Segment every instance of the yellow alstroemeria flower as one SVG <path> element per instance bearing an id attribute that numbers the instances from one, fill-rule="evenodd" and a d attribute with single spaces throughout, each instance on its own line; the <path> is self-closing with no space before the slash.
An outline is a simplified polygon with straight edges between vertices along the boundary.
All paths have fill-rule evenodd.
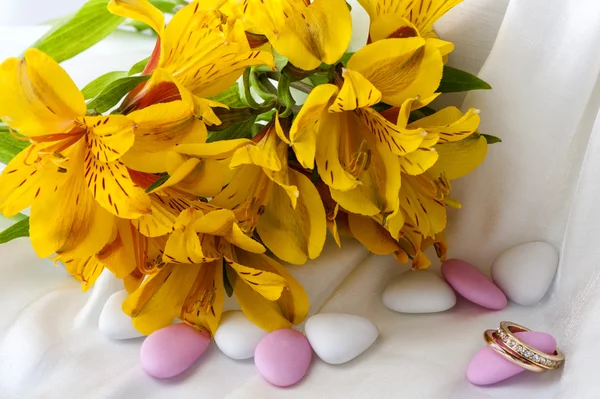
<path id="1" fill-rule="evenodd" d="M 486 139 L 475 134 L 480 121 L 477 109 L 470 109 L 464 114 L 454 107 L 447 107 L 429 116 L 420 119 L 409 124 L 408 119 L 412 109 L 423 106 L 426 102 L 420 102 L 415 99 L 408 99 L 401 108 L 390 109 L 381 113 L 389 120 L 397 119 L 398 126 L 406 126 L 407 131 L 426 133 L 418 149 L 400 158 L 400 165 L 402 172 L 402 186 L 400 190 L 400 210 L 383 220 L 378 215 L 370 218 L 352 214 L 348 215 L 350 229 L 354 236 L 374 254 L 393 254 L 401 261 L 408 256 L 412 259 L 414 268 L 424 268 L 432 264 L 423 253 L 430 245 L 435 245 L 439 256 L 445 256 L 446 245 L 442 235 L 446 225 L 446 206 L 457 206 L 456 201 L 449 197 L 451 188 L 449 180 L 461 177 L 475 169 L 485 158 L 487 147 Z"/>
<path id="2" fill-rule="evenodd" d="M 421 37 L 427 40 L 427 44 L 439 49 L 442 55 L 446 55 L 452 51 L 454 47 L 452 43 L 439 39 L 434 30 L 433 24 L 447 12 L 463 0 L 358 0 L 368 13 L 371 21 L 370 30 L 370 39 L 374 42 L 384 39 L 393 38 L 400 38 Z"/>
<path id="3" fill-rule="evenodd" d="M 345 0 L 316 0 L 311 2 L 304 0 L 231 0 L 229 6 L 233 3 L 237 3 L 238 9 L 247 31 L 252 33 L 266 36 L 269 42 L 278 53 L 286 57 L 294 66 L 307 71 L 318 68 L 322 63 L 329 64 L 334 64 L 341 58 L 346 51 L 352 36 L 352 22 L 350 12 Z"/>
<path id="4" fill-rule="evenodd" d="M 442 78 L 443 62 L 440 52 L 434 47 L 427 44 L 425 39 L 418 37 L 399 39 L 395 38 L 382 40 L 367 45 L 355 53 L 348 62 L 347 68 L 360 73 L 365 78 L 376 88 L 381 92 L 383 102 L 390 105 L 400 107 L 408 99 L 418 97 L 422 99 L 432 100 Z"/>
<path id="5" fill-rule="evenodd" d="M 9 58 L 0 65 L 0 119 L 34 143 L 15 157 L 7 166 L 0 177 L 0 211 L 6 216 L 12 216 L 31 205 L 30 237 L 34 248 L 40 257 L 48 257 L 56 253 L 66 257 L 84 258 L 97 253 L 109 242 L 113 233 L 115 216 L 134 220 L 150 211 L 150 200 L 143 190 L 131 181 L 128 170 L 119 159 L 134 143 L 134 122 L 123 115 L 99 116 L 86 116 L 86 105 L 82 94 L 64 70 L 50 57 L 36 49 L 28 49 L 23 59 Z"/>
<path id="6" fill-rule="evenodd" d="M 146 0 L 111 0 L 108 6 L 109 11 L 114 14 L 134 19 L 146 23 L 154 29 L 159 36 L 156 48 L 144 72 L 149 74 L 159 67 L 171 75 L 177 84 L 193 93 L 197 100 L 217 95 L 227 89 L 242 75 L 244 70 L 249 66 L 264 65 L 274 67 L 273 58 L 270 53 L 257 50 L 251 50 L 245 35 L 241 21 L 229 20 L 225 14 L 218 10 L 203 8 L 198 0 L 192 2 L 177 12 L 164 29 L 164 16 L 159 10 Z M 124 107 L 131 111 L 148 93 L 143 89 L 138 89 L 126 98 Z M 202 108 L 206 105 L 199 103 L 197 107 Z M 154 99 L 150 103 L 159 102 Z"/>
<path id="7" fill-rule="evenodd" d="M 124 311 L 132 316 L 134 326 L 143 333 L 149 333 L 170 324 L 175 316 L 198 328 L 207 328 L 214 333 L 218 327 L 222 311 L 225 292 L 223 272 L 225 272 L 241 307 L 250 320 L 269 331 L 290 327 L 301 322 L 308 314 L 308 299 L 302 288 L 284 268 L 262 253 L 266 250 L 261 244 L 246 236 L 237 224 L 234 213 L 229 210 L 211 210 L 208 203 L 207 208 L 203 210 L 191 208 L 183 211 L 176 221 L 175 230 L 166 243 L 163 259 L 164 264 L 152 275 L 123 304 Z"/>
<path id="8" fill-rule="evenodd" d="M 212 199 L 210 203 L 219 207 L 233 210 L 242 229 L 246 234 L 251 234 L 256 230 L 264 244 L 279 258 L 292 264 L 303 264 L 309 259 L 314 259 L 320 255 L 326 239 L 326 220 L 324 208 L 318 192 L 308 177 L 301 173 L 288 167 L 288 144 L 282 140 L 285 136 L 277 117 L 252 140 L 245 139 L 224 141 L 207 144 L 183 144 L 174 149 L 178 153 L 203 159 L 216 158 L 231 158 L 230 167 L 235 171 L 228 185 Z"/>
<path id="9" fill-rule="evenodd" d="M 151 173 L 162 173 L 168 170 L 168 156 L 176 145 L 182 143 L 202 143 L 206 141 L 207 135 L 206 125 L 217 125 L 221 123 L 211 108 L 223 105 L 212 101 L 198 98 L 194 99 L 187 90 L 178 84 L 171 75 L 162 68 L 158 68 L 153 73 L 145 88 L 146 95 L 137 105 L 137 109 L 126 116 L 136 124 L 135 141 L 132 147 L 122 156 L 122 160 L 127 166 L 140 172 Z M 172 101 L 153 104 L 152 99 L 164 95 L 165 91 L 172 97 Z"/>
<path id="10" fill-rule="evenodd" d="M 93 285 L 102 272 L 106 269 L 110 270 L 117 278 L 122 279 L 127 292 L 133 292 L 142 282 L 144 275 L 150 274 L 156 269 L 152 265 L 152 260 L 162 255 L 161 244 L 163 248 L 167 238 L 150 239 L 139 233 L 129 220 L 116 218 L 116 226 L 113 239 L 98 254 L 77 258 L 60 256 L 54 261 L 64 264 L 66 271 L 76 279 L 82 282 L 82 290 L 86 291 Z"/>
<path id="11" fill-rule="evenodd" d="M 424 138 L 422 132 L 404 131 L 370 107 L 381 100 L 382 96 L 381 92 L 359 72 L 348 69 L 342 72 L 343 82 L 340 89 L 336 85 L 328 84 L 317 86 L 311 93 L 294 122 L 289 135 L 289 141 L 303 167 L 313 170 L 315 163 L 321 178 L 330 188 L 332 198 L 343 208 L 349 212 L 369 216 L 395 213 L 399 206 L 398 194 L 401 183 L 399 158 L 417 149 Z"/>

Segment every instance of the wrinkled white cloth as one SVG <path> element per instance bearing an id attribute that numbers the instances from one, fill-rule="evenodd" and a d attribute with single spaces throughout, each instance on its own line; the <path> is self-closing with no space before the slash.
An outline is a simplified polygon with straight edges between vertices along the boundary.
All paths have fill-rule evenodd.
<path id="1" fill-rule="evenodd" d="M 322 259 L 293 271 L 307 288 L 315 311 L 347 312 L 369 317 L 382 333 L 376 344 L 361 357 L 345 365 L 334 366 L 315 360 L 308 376 L 298 386 L 283 390 L 270 386 L 258 375 L 251 361 L 232 361 L 213 346 L 200 362 L 182 376 L 168 381 L 157 381 L 144 374 L 139 363 L 140 339 L 114 342 L 101 336 L 97 328 L 98 315 L 107 297 L 121 287 L 115 280 L 104 274 L 91 292 L 82 295 L 79 285 L 48 261 L 36 259 L 26 238 L 0 247 L 0 398 L 112 398 L 116 399 L 177 397 L 246 398 L 506 398 L 598 398 L 595 361 L 600 354 L 600 344 L 594 339 L 600 329 L 600 278 L 595 262 L 599 258 L 600 208 L 595 205 L 600 193 L 600 120 L 598 116 L 600 90 L 597 84 L 600 68 L 600 3 L 594 0 L 466 0 L 436 25 L 441 36 L 457 44 L 449 63 L 480 75 L 494 87 L 494 91 L 470 93 L 463 104 L 481 109 L 482 132 L 501 136 L 504 142 L 490 147 L 487 161 L 475 173 L 455 183 L 455 196 L 462 201 L 464 209 L 451 213 L 451 256 L 467 259 L 487 272 L 493 259 L 505 248 L 530 240 L 547 240 L 562 251 L 558 275 L 550 294 L 536 307 L 511 306 L 500 312 L 487 311 L 461 300 L 455 308 L 442 314 L 407 315 L 390 312 L 381 303 L 381 292 L 391 277 L 407 269 L 388 258 L 371 256 L 351 242 L 340 251 L 329 245 Z M 489 388 L 472 387 L 463 377 L 470 358 L 483 344 L 481 333 L 503 320 L 510 320 L 553 334 L 568 357 L 562 371 L 540 375 L 522 375 Z M 147 56 L 154 43 L 121 33 L 64 64 L 80 86 L 105 71 L 125 68 Z M 39 23 L 69 11 L 81 0 L 52 2 L 57 11 L 41 5 L 42 14 L 31 13 L 42 0 L 1 0 L 0 24 L 13 26 L 0 28 L 0 58 L 18 54 L 44 30 L 20 26 L 32 19 Z"/>

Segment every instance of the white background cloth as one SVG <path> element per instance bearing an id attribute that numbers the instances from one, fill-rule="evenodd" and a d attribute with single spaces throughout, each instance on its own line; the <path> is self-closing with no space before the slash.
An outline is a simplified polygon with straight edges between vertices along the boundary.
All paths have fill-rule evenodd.
<path id="1" fill-rule="evenodd" d="M 348 312 L 371 318 L 380 329 L 380 339 L 367 353 L 346 365 L 332 366 L 315 359 L 309 374 L 298 386 L 283 390 L 269 386 L 255 371 L 252 361 L 234 361 L 225 357 L 213 346 L 200 362 L 180 377 L 167 381 L 152 380 L 139 366 L 140 339 L 119 342 L 106 339 L 97 330 L 98 315 L 106 298 L 120 286 L 104 274 L 92 293 L 81 294 L 78 284 L 47 261 L 37 260 L 25 238 L 0 248 L 0 398 L 186 398 L 190 397 L 235 398 L 507 398 L 598 398 L 596 360 L 600 354 L 597 335 L 600 330 L 600 277 L 596 263 L 600 256 L 600 208 L 595 204 L 600 195 L 600 122 L 598 118 L 600 55 L 600 3 L 596 0 L 467 0 L 436 25 L 440 36 L 457 44 L 450 64 L 477 73 L 491 84 L 495 90 L 468 94 L 465 105 L 481 108 L 481 132 L 502 136 L 503 142 L 490 147 L 488 159 L 476 172 L 455 184 L 455 196 L 463 202 L 464 208 L 451 214 L 451 256 L 469 260 L 486 272 L 494 258 L 506 247 L 532 240 L 547 240 L 562 251 L 558 275 L 550 294 L 536 307 L 511 306 L 500 312 L 487 311 L 464 301 L 446 313 L 430 315 L 407 315 L 390 312 L 381 303 L 381 292 L 390 277 L 408 269 L 385 257 L 366 257 L 365 251 L 350 243 L 342 252 L 328 246 L 325 257 L 294 272 L 309 291 L 314 311 Z M 470 358 L 483 344 L 481 331 L 495 327 L 500 320 L 510 320 L 553 334 L 569 358 L 559 373 L 521 375 L 490 388 L 471 386 L 463 377 Z M 81 0 L 56 1 L 28 0 L 0 0 L 0 58 L 18 54 L 44 30 L 28 26 L 72 11 Z M 128 67 L 149 54 L 154 43 L 122 32 L 63 65 L 80 86 L 104 72 Z M 464 97 L 453 95 L 454 102 Z"/>

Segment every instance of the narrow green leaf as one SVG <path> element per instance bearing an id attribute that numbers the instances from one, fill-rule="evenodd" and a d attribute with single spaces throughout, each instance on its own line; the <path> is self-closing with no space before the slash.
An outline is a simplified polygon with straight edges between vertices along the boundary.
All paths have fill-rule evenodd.
<path id="1" fill-rule="evenodd" d="M 281 55 L 274 50 L 273 49 L 273 53 L 275 65 L 277 69 L 277 71 L 282 72 L 285 67 L 289 63 L 289 59 Z"/>
<path id="2" fill-rule="evenodd" d="M 152 4 L 164 13 L 174 14 L 176 12 L 176 8 L 179 6 L 187 4 L 188 3 L 180 1 L 174 0 L 176 1 L 168 0 L 150 0 L 151 5 Z"/>
<path id="3" fill-rule="evenodd" d="M 160 176 L 156 181 L 145 190 L 146 193 L 149 193 L 153 191 L 157 188 L 163 185 L 170 177 L 168 174 L 163 174 L 165 175 Z"/>
<path id="4" fill-rule="evenodd" d="M 143 82 L 149 79 L 150 75 L 145 75 L 141 76 L 130 76 L 118 79 L 107 85 L 98 96 L 88 103 L 88 110 L 92 109 L 100 113 L 106 112 L 118 104 L 121 99 L 130 91 Z"/>
<path id="5" fill-rule="evenodd" d="M 142 32 L 147 30 L 151 30 L 150 26 L 142 22 L 134 20 L 129 20 L 125 22 L 125 25 L 131 26 L 138 32 Z"/>
<path id="6" fill-rule="evenodd" d="M 244 102 L 241 97 L 240 92 L 239 84 L 236 82 L 226 90 L 218 95 L 210 98 L 210 100 L 218 102 L 226 105 L 230 107 L 243 107 L 247 105 Z"/>
<path id="7" fill-rule="evenodd" d="M 276 111 L 277 110 L 273 109 L 271 110 L 266 112 L 259 115 L 258 116 L 256 120 L 256 122 L 270 122 L 274 118 Z"/>
<path id="8" fill-rule="evenodd" d="M 71 58 L 92 46 L 106 37 L 118 27 L 123 22 L 124 18 L 111 14 L 107 9 L 108 0 L 88 0 L 83 6 L 73 17 L 69 19 L 36 42 L 31 47 L 37 48 L 54 58 L 58 63 Z"/>
<path id="9" fill-rule="evenodd" d="M 29 217 L 28 217 L 14 224 L 10 227 L 0 233 L 0 244 L 7 243 L 15 239 L 22 237 L 29 237 Z"/>
<path id="10" fill-rule="evenodd" d="M 221 130 L 209 131 L 207 141 L 209 143 L 217 141 L 244 138 L 248 139 L 252 138 L 252 128 L 254 124 L 257 117 L 256 115 L 251 115 L 249 119 L 236 123 L 226 128 Z"/>
<path id="11" fill-rule="evenodd" d="M 411 123 L 415 121 L 431 115 L 437 112 L 436 110 L 430 107 L 426 106 L 423 107 L 412 111 L 409 118 L 409 123 Z"/>
<path id="12" fill-rule="evenodd" d="M 491 86 L 487 83 L 479 78 L 467 72 L 454 68 L 448 66 L 444 66 L 443 75 L 439 87 L 437 91 L 442 93 L 461 92 L 475 90 L 486 90 L 491 89 Z"/>
<path id="13" fill-rule="evenodd" d="M 228 297 L 232 297 L 234 290 L 229 278 L 225 260 L 224 259 L 222 265 L 223 269 L 223 273 L 222 271 L 223 277 L 223 283 L 225 290 L 226 293 Z"/>
<path id="14" fill-rule="evenodd" d="M 308 77 L 313 87 L 320 85 L 329 83 L 329 79 L 327 75 L 319 74 L 314 74 Z"/>
<path id="15" fill-rule="evenodd" d="M 30 145 L 29 141 L 20 140 L 16 139 L 8 130 L 6 126 L 2 125 L 0 128 L 0 163 L 7 164 L 19 153 Z"/>
<path id="16" fill-rule="evenodd" d="M 354 52 L 348 52 L 344 54 L 340 60 L 341 63 L 346 67 L 350 59 L 354 54 Z"/>
<path id="17" fill-rule="evenodd" d="M 502 141 L 500 138 L 492 135 L 486 134 L 481 134 L 486 140 L 488 145 L 489 144 L 501 143 Z"/>
<path id="18" fill-rule="evenodd" d="M 82 90 L 83 95 L 86 100 L 93 98 L 97 96 L 103 91 L 106 86 L 114 81 L 124 77 L 128 76 L 128 73 L 123 71 L 112 71 L 114 72 L 109 72 L 97 78 L 85 86 Z"/>
<path id="19" fill-rule="evenodd" d="M 150 57 L 148 57 L 138 62 L 132 66 L 128 73 L 129 76 L 134 75 L 141 73 L 142 73 L 150 59 Z"/>

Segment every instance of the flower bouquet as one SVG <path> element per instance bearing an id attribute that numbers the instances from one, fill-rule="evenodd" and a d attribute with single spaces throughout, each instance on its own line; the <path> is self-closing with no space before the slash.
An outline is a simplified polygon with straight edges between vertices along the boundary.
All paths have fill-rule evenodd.
<path id="1" fill-rule="evenodd" d="M 7 164 L 0 178 L 0 213 L 21 220 L 0 235 L 0 244 L 27 235 L 39 257 L 50 258 L 82 282 L 83 291 L 89 289 L 105 269 L 121 279 L 128 294 L 121 307 L 144 336 L 171 325 L 177 319 L 199 331 L 217 332 L 226 296 L 234 297 L 247 318 L 265 331 L 283 330 L 303 322 L 309 311 L 309 300 L 303 288 L 286 268 L 286 264 L 301 265 L 320 256 L 328 234 L 340 246 L 343 236 L 353 237 L 374 254 L 391 255 L 418 270 L 431 265 L 425 251 L 432 246 L 442 261 L 448 249 L 444 236 L 447 207 L 460 208 L 460 202 L 451 196 L 451 182 L 473 171 L 485 158 L 488 145 L 500 140 L 477 131 L 480 120 L 478 109 L 437 108 L 434 100 L 444 93 L 491 88 L 488 84 L 468 73 L 445 65 L 454 44 L 437 37 L 432 25 L 460 0 L 361 0 L 351 5 L 342 0 L 181 0 L 90 0 L 72 17 L 65 20 L 18 58 L 9 58 L 0 65 L 0 161 Z M 116 29 L 135 29 L 145 35 L 157 35 L 154 52 L 127 71 L 107 72 L 80 90 L 59 64 L 89 47 Z M 364 7 L 370 18 L 368 41 L 352 52 L 348 47 L 353 34 L 351 7 Z M 18 216 L 29 207 L 29 216 Z"/>

